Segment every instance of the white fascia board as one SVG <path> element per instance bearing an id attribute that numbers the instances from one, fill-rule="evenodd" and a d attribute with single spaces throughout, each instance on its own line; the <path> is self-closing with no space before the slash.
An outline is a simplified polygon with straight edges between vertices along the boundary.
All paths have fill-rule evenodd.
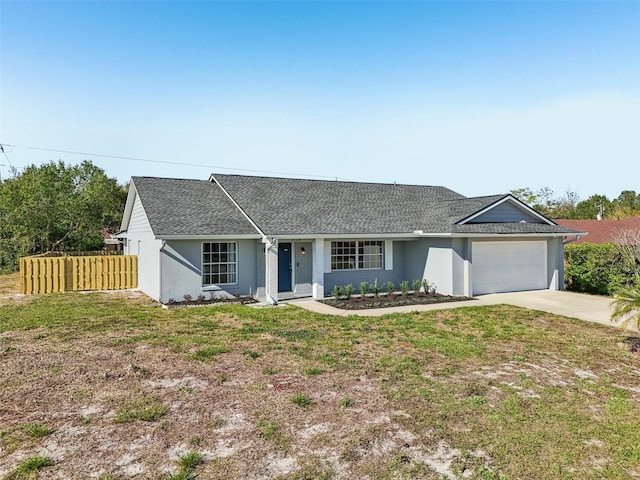
<path id="1" fill-rule="evenodd" d="M 133 180 L 132 178 L 129 184 L 129 189 L 126 201 L 122 219 L 120 227 L 120 231 L 127 231 L 128 227 L 131 216 L 134 203 L 137 196 L 137 191 Z"/>
<path id="2" fill-rule="evenodd" d="M 417 236 L 422 237 L 451 237 L 455 235 L 452 233 L 440 233 L 436 232 L 430 233 L 424 233 L 423 231 L 419 231 L 419 233 L 417 233 Z"/>
<path id="3" fill-rule="evenodd" d="M 557 224 L 544 216 L 512 195 L 509 194 L 503 198 L 466 218 L 465 218 L 458 222 L 457 225 L 463 225 L 480 216 L 505 202 L 510 202 L 515 204 L 516 206 L 529 213 L 550 225 L 557 225 Z"/>
<path id="4" fill-rule="evenodd" d="M 565 233 L 475 233 L 471 234 L 461 233 L 455 233 L 450 236 L 458 238 L 475 238 L 484 237 L 482 238 L 491 237 L 497 238 L 512 237 L 524 237 L 528 238 L 533 237 L 568 237 L 583 234 Z"/>
<path id="5" fill-rule="evenodd" d="M 160 240 L 219 240 L 231 240 L 254 239 L 258 240 L 264 237 L 260 235 L 256 234 L 244 234 L 240 235 L 236 234 L 232 235 L 220 235 L 213 234 L 209 235 L 158 235 L 153 238 Z"/>
<path id="6" fill-rule="evenodd" d="M 319 238 L 328 239 L 392 239 L 415 238 L 419 235 L 415 233 L 378 234 L 330 234 L 318 233 L 316 234 L 311 234 L 295 235 L 291 234 L 283 235 L 267 235 L 268 237 L 277 239 L 281 241 L 284 240 L 310 240 Z"/>

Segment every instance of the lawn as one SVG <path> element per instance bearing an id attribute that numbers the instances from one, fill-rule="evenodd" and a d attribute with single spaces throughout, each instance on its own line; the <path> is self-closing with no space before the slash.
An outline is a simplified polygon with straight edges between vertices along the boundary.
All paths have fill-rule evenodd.
<path id="1" fill-rule="evenodd" d="M 640 358 L 629 351 L 630 338 L 615 329 L 509 306 L 472 307 L 370 318 L 321 316 L 291 306 L 262 308 L 234 305 L 163 309 L 141 295 L 122 293 L 61 294 L 3 299 L 0 311 L 0 478 L 42 478 L 163 479 L 193 478 L 368 479 L 611 479 L 640 478 Z"/>

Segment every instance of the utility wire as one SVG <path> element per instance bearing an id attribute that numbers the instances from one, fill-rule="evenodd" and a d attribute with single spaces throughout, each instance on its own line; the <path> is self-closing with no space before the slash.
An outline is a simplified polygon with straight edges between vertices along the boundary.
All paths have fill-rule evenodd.
<path id="1" fill-rule="evenodd" d="M 212 165 L 166 161 L 142 158 L 102 154 L 83 152 L 64 150 L 31 146 L 20 146 L 0 143 L 0 150 L 7 157 L 3 147 L 21 148 L 26 149 L 78 155 L 93 157 L 98 157 L 136 161 L 143 162 L 161 164 L 185 166 L 209 168 L 215 170 L 226 170 L 280 175 L 297 176 L 303 177 L 308 176 L 327 179 L 338 180 L 339 177 L 332 176 L 314 175 L 286 172 L 227 167 Z"/>
<path id="2" fill-rule="evenodd" d="M 10 168 L 14 168 L 13 167 L 9 158 L 6 153 L 5 149 L 4 148 L 5 145 L 4 144 L 0 144 L 0 150 L 6 159 L 8 163 Z M 5 146 L 10 146 L 8 145 L 7 145 Z"/>

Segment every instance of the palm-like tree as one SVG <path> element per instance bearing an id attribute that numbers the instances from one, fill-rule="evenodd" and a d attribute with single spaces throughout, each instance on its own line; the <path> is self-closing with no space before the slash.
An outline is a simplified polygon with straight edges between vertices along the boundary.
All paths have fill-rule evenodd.
<path id="1" fill-rule="evenodd" d="M 635 327 L 636 330 L 640 325 L 640 289 L 639 285 L 634 287 L 622 288 L 616 293 L 612 302 L 613 311 L 611 317 L 611 321 L 617 321 L 622 320 L 621 327 L 626 329 L 630 326 Z"/>

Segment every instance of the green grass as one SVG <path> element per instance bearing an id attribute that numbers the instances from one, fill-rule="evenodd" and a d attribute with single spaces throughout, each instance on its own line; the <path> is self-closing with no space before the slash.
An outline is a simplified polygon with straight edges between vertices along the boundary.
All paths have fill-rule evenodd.
<path id="1" fill-rule="evenodd" d="M 192 451 L 179 458 L 178 463 L 179 467 L 183 469 L 188 469 L 190 470 L 203 463 L 204 461 L 202 455 L 197 452 Z"/>
<path id="2" fill-rule="evenodd" d="M 620 384 L 637 387 L 640 359 L 618 345 L 626 341 L 625 335 L 612 329 L 509 306 L 463 307 L 457 309 L 371 317 L 327 317 L 296 308 L 260 309 L 236 305 L 163 310 L 144 300 L 125 300 L 98 294 L 45 294 L 24 305 L 0 305 L 0 331 L 6 338 L 0 344 L 0 358 L 20 355 L 24 348 L 8 336 L 23 332 L 33 344 L 59 347 L 74 339 L 108 346 L 130 356 L 144 344 L 146 355 L 160 357 L 168 350 L 190 362 L 194 369 L 210 369 L 221 384 L 215 388 L 231 389 L 241 371 L 231 369 L 232 383 L 220 364 L 252 369 L 259 382 L 277 384 L 281 376 L 296 377 L 295 390 L 282 393 L 281 402 L 267 417 L 257 419 L 254 432 L 270 446 L 279 450 L 294 449 L 294 439 L 286 433 L 303 427 L 303 419 L 319 410 L 322 400 L 313 389 L 334 382 L 344 385 L 366 378 L 373 385 L 381 403 L 405 414 L 392 417 L 395 423 L 418 438 L 439 439 L 463 452 L 485 451 L 485 459 L 465 458 L 474 478 L 625 479 L 640 464 L 640 398 Z M 151 396 L 130 391 L 132 399 L 114 404 L 117 422 L 156 421 L 167 413 L 167 406 Z M 425 465 L 396 453 L 356 472 L 374 478 L 428 478 Z M 378 441 L 376 436 L 363 430 L 338 444 L 338 454 L 359 465 Z M 50 426 L 41 425 L 30 434 L 26 428 L 0 430 L 0 442 L 7 452 L 32 448 Z M 335 422 L 348 421 L 363 401 L 355 393 L 338 390 L 330 402 Z M 309 458 L 305 466 L 281 478 L 330 478 L 333 474 L 325 459 Z M 30 380 L 17 376 L 0 385 L 6 399 L 18 383 Z M 223 426 L 224 421 L 210 416 L 202 424 L 211 430 Z M 580 379 L 574 370 L 594 371 L 595 378 Z M 593 458 L 608 459 L 600 469 L 593 468 Z M 590 438 L 602 443 L 599 449 L 585 444 Z M 297 423 L 288 423 L 288 414 L 299 415 Z M 60 359 L 60 376 L 69 371 Z M 259 394 L 247 389 L 247 396 Z M 192 470 L 179 473 L 194 476 Z"/>
<path id="3" fill-rule="evenodd" d="M 25 432 L 32 438 L 39 438 L 50 435 L 54 431 L 52 428 L 36 423 L 25 424 L 24 428 Z"/>
<path id="4" fill-rule="evenodd" d="M 166 414 L 167 410 L 166 406 L 156 401 L 152 397 L 146 396 L 142 396 L 138 398 L 126 400 L 118 407 L 115 418 L 115 423 L 123 423 L 138 420 L 148 422 L 153 422 L 158 420 Z"/>
<path id="5" fill-rule="evenodd" d="M 26 459 L 21 462 L 20 465 L 3 478 L 3 480 L 23 480 L 34 479 L 37 477 L 37 473 L 43 468 L 54 465 L 52 458 L 41 456 L 35 456 Z"/>
<path id="6" fill-rule="evenodd" d="M 291 397 L 291 401 L 295 404 L 302 408 L 309 408 L 312 404 L 313 403 L 311 397 L 308 395 L 304 393 L 297 393 Z"/>

